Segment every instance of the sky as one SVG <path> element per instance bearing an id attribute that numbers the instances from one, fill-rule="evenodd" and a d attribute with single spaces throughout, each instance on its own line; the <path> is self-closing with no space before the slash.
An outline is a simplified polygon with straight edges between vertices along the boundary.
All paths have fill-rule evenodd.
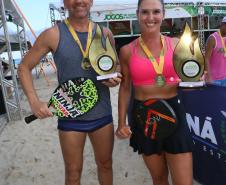
<path id="1" fill-rule="evenodd" d="M 43 31 L 48 28 L 52 26 L 51 23 L 50 13 L 49 4 L 55 2 L 61 2 L 61 0 L 15 0 L 25 17 L 33 30 L 37 36 Z M 35 39 L 35 38 L 31 32 L 30 29 L 25 21 L 24 22 L 25 28 L 32 42 L 34 43 Z M 7 22 L 8 26 L 9 33 L 17 33 L 17 29 L 15 25 L 12 23 Z M 13 52 L 13 58 L 20 58 L 20 52 Z M 60 15 L 57 11 L 53 11 L 55 12 L 55 20 L 60 19 Z M 2 53 L 2 57 L 8 58 L 7 53 Z M 2 28 L 1 33 L 2 35 L 3 30 Z"/>
<path id="2" fill-rule="evenodd" d="M 39 32 L 51 27 L 50 11 L 49 7 L 49 3 L 58 2 L 60 2 L 60 0 L 15 0 L 31 27 L 34 31 L 39 33 Z M 60 15 L 55 10 L 55 18 L 57 19 L 59 18 L 60 20 Z M 30 30 L 25 21 L 24 22 L 26 30 Z"/>
<path id="3" fill-rule="evenodd" d="M 15 0 L 21 10 L 29 23 L 33 30 L 37 31 L 45 29 L 51 27 L 51 22 L 50 15 L 49 4 L 55 2 L 60 2 L 64 0 Z M 60 19 L 60 14 L 55 11 L 55 20 Z M 107 2 L 112 0 L 93 0 L 96 1 L 102 1 L 102 2 L 106 1 Z M 29 29 L 27 25 L 25 21 L 25 27 L 28 31 Z M 11 0 L 12 2 L 14 1 L 12 0 Z"/>
<path id="4" fill-rule="evenodd" d="M 60 2 L 60 0 L 15 0 L 21 10 L 29 23 L 33 30 L 38 30 L 47 28 L 51 26 L 49 4 L 53 2 Z M 26 22 L 25 23 L 26 29 L 28 29 Z"/>
<path id="5" fill-rule="evenodd" d="M 57 2 L 61 2 L 64 0 L 15 0 L 25 17 L 33 30 L 37 36 L 43 31 L 48 28 L 52 26 L 51 23 L 50 13 L 49 4 L 52 3 Z M 24 21 L 25 28 L 28 33 L 29 37 L 34 44 L 35 39 L 26 22 Z M 8 22 L 8 27 L 9 33 L 17 33 L 17 29 L 15 25 L 11 23 Z M 18 52 L 13 52 L 13 58 L 20 58 L 20 53 Z M 60 20 L 60 14 L 56 11 L 54 11 L 56 20 Z M 5 52 L 3 57 L 8 58 L 7 54 Z M 3 30 L 0 30 L 0 34 L 4 34 Z M 102 1 L 110 1 L 108 0 L 99 0 Z M 3 1 L 7 1 L 9 0 L 5 0 Z M 93 0 L 96 1 L 98 0 Z"/>
<path id="6" fill-rule="evenodd" d="M 15 0 L 25 17 L 33 30 L 37 36 L 43 31 L 48 28 L 52 26 L 51 23 L 50 13 L 49 4 L 52 3 L 57 2 L 61 2 L 61 0 Z M 35 39 L 35 38 L 31 32 L 30 29 L 25 21 L 24 22 L 25 28 L 32 42 L 34 43 Z M 9 33 L 16 33 L 17 29 L 15 25 L 11 23 L 8 22 L 8 25 Z M 60 14 L 56 11 L 54 11 L 56 20 L 60 20 Z M 14 58 L 20 58 L 19 52 L 14 52 L 15 56 Z M 0 34 L 4 34 L 2 29 L 1 31 L 0 29 Z M 97 0 L 100 1 L 110 1 L 108 0 Z M 8 58 L 7 55 L 5 54 L 6 56 L 3 57 Z M 95 0 L 93 1 L 98 1 L 96 0 Z"/>
<path id="7" fill-rule="evenodd" d="M 51 22 L 50 15 L 49 4 L 55 2 L 61 2 L 61 0 L 15 0 L 21 10 L 32 28 L 32 29 L 37 31 L 45 29 L 49 27 L 51 27 Z M 55 11 L 55 20 L 60 19 L 60 14 Z M 25 22 L 26 29 L 29 30 L 29 29 Z M 109 0 L 98 0 L 99 1 L 111 1 Z M 96 0 L 94 0 L 94 1 L 98 1 Z"/>

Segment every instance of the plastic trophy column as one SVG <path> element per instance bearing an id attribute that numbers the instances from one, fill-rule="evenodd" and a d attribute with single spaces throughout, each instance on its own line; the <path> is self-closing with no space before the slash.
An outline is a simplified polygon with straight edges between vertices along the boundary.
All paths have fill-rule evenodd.
<path id="1" fill-rule="evenodd" d="M 114 77 L 117 77 L 117 73 L 114 73 L 117 66 L 117 57 L 115 51 L 112 46 L 109 39 L 109 36 L 106 37 L 106 50 L 104 49 L 102 41 L 102 33 L 101 29 L 97 23 L 96 32 L 94 38 L 90 46 L 89 50 L 89 54 L 88 54 L 90 62 L 93 68 L 100 76 L 97 76 L 97 80 L 100 81 L 107 80 Z"/>
<path id="2" fill-rule="evenodd" d="M 204 82 L 200 80 L 204 73 L 204 66 L 205 62 L 198 42 L 198 38 L 195 40 L 193 50 L 192 52 L 190 45 L 191 39 L 191 31 L 190 27 L 186 21 L 185 29 L 180 41 L 174 50 L 173 59 L 174 68 L 177 74 L 182 81 L 182 82 L 179 83 L 179 88 L 189 89 L 200 88 L 204 87 Z"/>

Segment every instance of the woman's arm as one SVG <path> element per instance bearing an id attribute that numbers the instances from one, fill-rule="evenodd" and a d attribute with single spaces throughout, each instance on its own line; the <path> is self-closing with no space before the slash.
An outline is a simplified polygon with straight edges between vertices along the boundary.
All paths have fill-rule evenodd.
<path id="1" fill-rule="evenodd" d="M 131 57 L 131 52 L 130 47 L 131 46 L 127 45 L 120 50 L 119 61 L 120 59 L 121 68 L 121 72 L 123 77 L 122 80 L 121 85 L 120 83 L 118 102 L 118 127 L 116 131 L 116 136 L 120 139 L 124 139 L 128 137 L 128 134 L 126 134 L 125 129 L 129 127 L 127 126 L 126 122 L 126 118 L 128 107 L 130 102 L 131 90 L 131 81 L 130 77 L 129 64 Z"/>

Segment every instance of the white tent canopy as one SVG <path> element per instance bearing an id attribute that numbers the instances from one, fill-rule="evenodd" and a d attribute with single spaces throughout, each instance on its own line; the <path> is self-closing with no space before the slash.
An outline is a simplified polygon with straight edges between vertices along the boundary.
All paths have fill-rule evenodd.
<path id="1" fill-rule="evenodd" d="M 118 0 L 112 1 L 94 0 L 94 4 L 92 8 L 91 9 L 91 19 L 96 22 L 111 21 L 118 20 L 117 17 L 113 18 L 109 15 L 116 14 L 114 15 L 119 14 L 125 15 L 123 20 L 135 20 L 136 18 L 135 12 L 136 14 L 138 0 Z M 209 5 L 214 6 L 222 6 L 222 5 L 226 6 L 226 0 L 218 0 L 216 3 L 216 0 L 166 0 L 164 1 L 166 12 L 165 18 L 180 18 L 197 16 L 198 13 L 197 6 L 201 5 L 205 6 Z M 188 10 L 188 7 L 190 7 L 190 10 Z M 106 17 L 108 13 L 109 17 Z"/>
<path id="2" fill-rule="evenodd" d="M 91 7 L 91 12 L 96 11 L 103 11 L 116 10 L 133 9 L 137 9 L 138 0 L 129 0 L 131 1 L 125 0 L 120 0 L 110 1 L 98 0 L 94 0 L 94 4 L 92 8 Z M 165 0 L 164 3 L 164 4 L 171 3 L 190 3 L 195 5 L 197 1 L 198 2 L 200 1 L 196 0 L 177 0 L 179 1 L 173 0 Z M 222 0 L 221 0 L 222 2 L 224 1 Z M 213 3 L 213 0 L 212 1 Z"/>
<path id="3" fill-rule="evenodd" d="M 49 7 L 53 8 L 53 9 L 58 11 L 59 13 L 60 11 L 61 10 L 59 9 L 64 8 L 64 4 L 59 2 L 52 2 L 54 3 L 50 3 L 49 6 Z"/>
<path id="4" fill-rule="evenodd" d="M 137 8 L 137 4 L 138 0 L 129 0 L 131 1 L 125 0 L 116 0 L 112 1 L 98 0 L 94 0 L 94 3 L 92 9 L 91 7 L 91 12 L 98 11 L 120 10 L 129 9 L 133 9 Z M 52 2 L 54 3 L 50 3 L 50 7 L 52 7 L 56 10 L 60 10 L 62 6 L 63 8 L 64 6 L 64 4 L 60 2 Z M 176 3 L 189 3 L 187 2 L 193 3 L 193 1 L 191 0 L 187 1 L 183 1 L 179 0 L 177 1 L 171 1 L 169 2 Z M 170 0 L 165 0 L 165 3 L 168 3 L 169 1 Z M 198 0 L 193 0 L 196 1 Z"/>
<path id="5" fill-rule="evenodd" d="M 96 11 L 122 10 L 127 9 L 132 9 L 137 8 L 137 6 L 138 0 L 116 0 L 112 1 L 102 0 L 94 0 L 94 3 L 92 9 L 91 7 L 91 12 Z M 224 0 L 185 0 L 164 0 L 164 4 L 170 4 L 168 3 L 174 4 L 172 3 L 179 4 L 183 4 L 188 3 L 196 5 L 199 3 L 204 4 L 202 5 L 209 4 L 215 4 L 226 3 L 226 1 Z M 61 2 L 53 2 L 55 3 L 50 3 L 51 6 L 58 10 L 62 7 L 64 7 L 64 4 Z"/>
<path id="6" fill-rule="evenodd" d="M 91 19 L 96 22 L 115 21 L 122 19 L 123 20 L 136 20 L 136 12 L 138 0 L 116 0 L 112 1 L 102 0 L 94 0 L 94 3 L 92 8 L 91 9 Z M 198 13 L 197 6 L 201 5 L 204 6 L 226 6 L 226 0 L 218 0 L 216 3 L 216 0 L 165 0 L 164 2 L 166 9 L 166 13 L 165 17 L 168 18 L 181 18 L 197 16 Z M 56 10 L 60 12 L 61 9 L 64 8 L 62 1 L 58 3 L 51 3 L 50 6 L 51 7 Z M 113 16 L 113 20 L 111 16 L 117 15 L 118 14 L 118 17 L 114 17 Z M 189 11 L 187 7 L 191 7 Z M 120 18 L 119 16 L 120 14 L 121 16 Z"/>
<path id="7" fill-rule="evenodd" d="M 8 15 L 12 16 L 12 23 L 8 24 L 7 31 L 8 31 L 9 41 L 11 45 L 11 50 L 14 51 L 20 51 L 20 47 L 19 44 L 20 42 L 18 33 L 17 33 L 13 30 L 10 29 L 9 25 L 12 24 L 12 25 L 14 24 L 19 26 L 24 27 L 23 22 L 24 21 L 23 18 L 20 13 L 18 9 L 14 3 L 13 0 L 4 0 L 4 6 L 6 15 Z M 5 43 L 5 36 L 4 29 L 0 29 L 0 50 L 4 47 Z M 21 36 L 21 42 L 25 40 L 22 37 Z M 30 49 L 30 44 L 29 47 Z"/>
<path id="8" fill-rule="evenodd" d="M 23 19 L 21 15 L 15 5 L 12 0 L 4 0 L 4 3 L 6 14 L 10 14 L 12 16 L 13 20 L 12 22 L 17 25 L 18 25 L 22 26 L 23 22 Z"/>

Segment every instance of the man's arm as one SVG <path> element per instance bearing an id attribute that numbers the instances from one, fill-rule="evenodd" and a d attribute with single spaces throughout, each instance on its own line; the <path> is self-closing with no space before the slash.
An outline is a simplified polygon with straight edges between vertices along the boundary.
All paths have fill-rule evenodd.
<path id="1" fill-rule="evenodd" d="M 54 53 L 56 46 L 57 37 L 59 41 L 59 31 L 57 27 L 53 27 L 49 29 L 42 32 L 35 42 L 34 45 L 24 57 L 19 65 L 18 70 L 18 74 L 20 81 L 22 87 L 26 95 L 30 105 L 33 113 L 40 119 L 42 119 L 46 117 L 53 116 L 51 112 L 48 108 L 46 103 L 39 101 L 39 99 L 36 92 L 33 84 L 33 80 L 31 74 L 32 69 L 37 65 L 42 58 L 50 52 Z"/>
<path id="2" fill-rule="evenodd" d="M 206 78 L 206 82 L 209 83 L 213 83 L 210 72 L 210 68 L 209 63 L 213 50 L 215 46 L 215 38 L 213 36 L 209 36 L 209 37 L 206 44 L 205 55 L 205 71 L 207 71 Z"/>

